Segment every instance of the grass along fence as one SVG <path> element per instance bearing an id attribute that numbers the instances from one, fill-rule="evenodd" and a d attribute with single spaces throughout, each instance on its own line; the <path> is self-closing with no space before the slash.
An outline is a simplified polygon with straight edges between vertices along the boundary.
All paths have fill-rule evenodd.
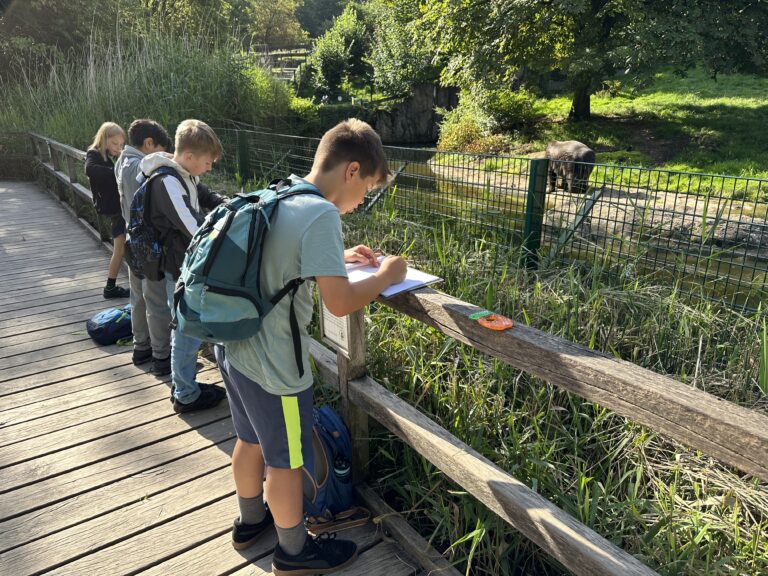
<path id="1" fill-rule="evenodd" d="M 483 332 L 468 316 L 479 308 L 461 300 L 428 289 L 389 300 L 379 300 L 381 304 L 435 328 L 441 333 L 487 355 L 528 372 L 620 414 L 711 455 L 764 481 L 768 478 L 768 418 L 671 379 L 520 324 L 510 332 L 499 334 Z M 313 353 L 318 371 L 329 382 L 339 381 L 345 413 L 356 435 L 357 471 L 369 460 L 366 450 L 367 424 L 363 412 L 374 417 L 482 502 L 576 574 L 652 573 L 642 564 L 570 517 L 505 471 L 499 469 L 409 405 L 363 375 L 366 359 L 360 339 L 364 320 L 360 314 L 351 324 L 357 327 L 357 345 L 350 357 L 333 358 L 328 351 L 314 344 Z M 55 181 L 73 189 L 70 198 L 83 195 L 80 187 L 65 171 L 73 163 L 65 162 L 58 171 L 52 162 L 42 162 L 45 172 L 52 172 Z M 764 536 L 754 541 L 753 567 L 766 566 Z M 78 151 L 46 142 L 50 156 L 78 157 Z M 691 546 L 674 553 L 684 558 L 691 556 Z M 654 526 L 649 533 L 650 539 L 661 528 Z M 673 565 L 662 572 L 679 573 Z M 414 404 L 418 406 L 428 387 Z M 473 551 L 479 535 L 473 535 Z"/>
<path id="2" fill-rule="evenodd" d="M 363 211 L 377 210 L 386 196 L 400 218 L 434 228 L 446 222 L 457 224 L 474 236 L 503 245 L 524 245 L 531 254 L 528 260 L 599 262 L 619 275 L 634 276 L 652 275 L 688 294 L 724 302 L 746 310 L 755 310 L 768 296 L 768 180 L 596 164 L 586 185 L 587 194 L 573 194 L 559 188 L 547 193 L 547 161 L 543 159 L 470 155 L 400 147 L 386 147 L 391 170 L 398 175 L 393 188 L 369 197 Z M 226 151 L 225 170 L 243 180 L 268 180 L 291 172 L 308 173 L 318 140 L 250 130 L 219 129 Z"/>

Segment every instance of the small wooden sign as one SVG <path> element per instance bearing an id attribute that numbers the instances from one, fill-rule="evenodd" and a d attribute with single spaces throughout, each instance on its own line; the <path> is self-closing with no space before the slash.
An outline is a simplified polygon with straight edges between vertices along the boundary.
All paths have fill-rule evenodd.
<path id="1" fill-rule="evenodd" d="M 320 327 L 322 340 L 327 343 L 336 350 L 348 356 L 349 352 L 350 324 L 349 316 L 339 317 L 332 314 L 326 307 L 320 298 Z"/>

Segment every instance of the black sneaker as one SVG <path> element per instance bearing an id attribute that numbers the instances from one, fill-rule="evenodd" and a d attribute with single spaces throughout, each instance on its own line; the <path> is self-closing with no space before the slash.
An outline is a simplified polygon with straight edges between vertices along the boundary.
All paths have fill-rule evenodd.
<path id="1" fill-rule="evenodd" d="M 261 536 L 264 532 L 273 526 L 274 522 L 271 512 L 267 508 L 266 516 L 261 522 L 254 524 L 247 524 L 241 523 L 239 517 L 234 523 L 232 533 L 232 545 L 237 550 L 246 549 L 255 543 Z"/>
<path id="2" fill-rule="evenodd" d="M 130 290 L 116 285 L 110 287 L 105 287 L 103 290 L 103 296 L 105 299 L 128 298 L 130 295 Z"/>
<path id="3" fill-rule="evenodd" d="M 132 361 L 134 365 L 138 366 L 146 363 L 150 361 L 153 357 L 151 348 L 146 350 L 139 350 L 135 349 L 133 350 Z"/>
<path id="4" fill-rule="evenodd" d="M 154 375 L 158 376 L 162 376 L 167 375 L 171 373 L 171 357 L 170 355 L 166 358 L 162 359 L 152 356 L 152 362 L 151 371 Z"/>
<path id="5" fill-rule="evenodd" d="M 173 401 L 173 408 L 176 413 L 183 413 L 211 408 L 216 406 L 226 397 L 226 393 L 224 389 L 218 386 L 210 384 L 200 384 L 201 393 L 195 401 L 187 404 L 182 403 L 174 398 Z"/>
<path id="6" fill-rule="evenodd" d="M 272 565 L 272 569 L 275 576 L 309 576 L 317 574 L 328 574 L 341 570 L 354 562 L 357 558 L 357 546 L 354 542 L 346 540 L 336 540 L 334 534 L 325 534 L 315 538 L 308 536 L 303 549 L 300 554 L 293 556 L 288 555 L 280 548 L 279 544 L 275 547 Z"/>

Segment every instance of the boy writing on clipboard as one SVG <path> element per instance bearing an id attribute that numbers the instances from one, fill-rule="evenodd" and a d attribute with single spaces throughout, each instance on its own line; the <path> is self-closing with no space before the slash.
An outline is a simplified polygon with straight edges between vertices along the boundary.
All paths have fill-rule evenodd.
<path id="1" fill-rule="evenodd" d="M 308 536 L 303 523 L 302 466 L 312 458 L 312 374 L 309 363 L 307 324 L 312 320 L 313 298 L 307 282 L 300 286 L 293 301 L 300 332 L 302 366 L 297 367 L 290 323 L 290 300 L 282 299 L 265 319 L 261 330 L 252 338 L 227 343 L 226 348 L 217 347 L 216 356 L 226 386 L 237 437 L 232 463 L 240 514 L 233 527 L 233 545 L 240 550 L 252 544 L 274 523 L 278 537 L 272 568 L 276 575 L 336 572 L 351 563 L 358 556 L 355 543 L 339 539 L 316 540 Z M 304 178 L 290 176 L 290 184 L 312 184 L 322 195 L 300 194 L 283 200 L 263 248 L 261 279 L 265 293 L 275 293 L 294 278 L 314 279 L 327 309 L 336 316 L 344 316 L 372 302 L 386 287 L 402 281 L 408 268 L 402 257 L 390 256 L 380 263 L 371 249 L 363 245 L 344 251 L 340 215 L 354 210 L 363 200 L 368 190 L 387 184 L 391 178 L 380 138 L 367 123 L 351 118 L 328 131 L 320 141 L 311 172 Z M 378 270 L 363 282 L 350 283 L 345 264 L 362 262 L 377 266 Z M 270 509 L 264 506 L 265 495 Z"/>

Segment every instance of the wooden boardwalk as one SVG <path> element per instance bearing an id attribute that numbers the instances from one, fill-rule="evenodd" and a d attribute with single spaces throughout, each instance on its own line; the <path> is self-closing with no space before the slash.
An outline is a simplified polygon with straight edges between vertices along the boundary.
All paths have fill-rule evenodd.
<path id="1" fill-rule="evenodd" d="M 109 258 L 104 248 L 56 201 L 33 184 L 0 182 L 0 205 L 4 211 L 0 231 L 0 573 L 15 576 L 31 574 L 111 575 L 116 574 L 191 575 L 235 574 L 239 576 L 270 574 L 274 532 L 246 551 L 236 552 L 230 544 L 231 522 L 238 514 L 229 466 L 234 434 L 226 402 L 216 409 L 178 417 L 170 408 L 168 378 L 158 379 L 130 362 L 131 347 L 99 347 L 86 336 L 84 321 L 94 313 L 111 305 L 101 295 Z M 397 545 L 371 525 L 343 534 L 357 541 L 361 552 L 358 562 L 340 574 L 397 576 L 424 573 Z M 208 364 L 199 372 L 201 382 L 220 382 L 218 371 Z"/>

